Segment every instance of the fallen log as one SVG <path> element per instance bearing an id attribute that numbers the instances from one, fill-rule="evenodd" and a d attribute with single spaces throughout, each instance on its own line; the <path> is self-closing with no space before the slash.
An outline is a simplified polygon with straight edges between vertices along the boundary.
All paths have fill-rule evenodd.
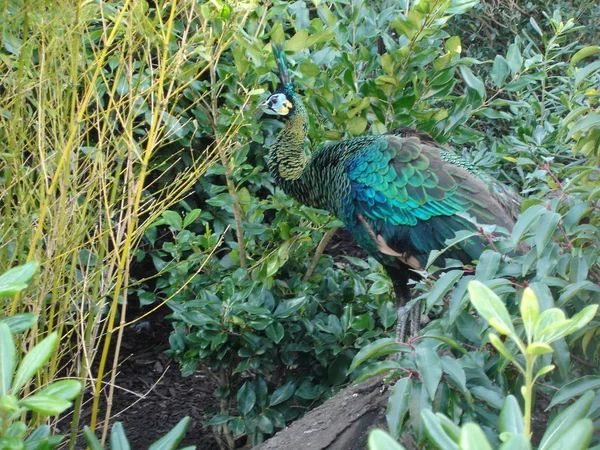
<path id="1" fill-rule="evenodd" d="M 388 385 L 384 383 L 385 376 L 380 376 L 346 388 L 324 403 L 276 434 L 272 438 L 257 446 L 254 450 L 362 450 L 366 449 L 368 435 L 373 428 L 381 428 L 387 430 L 385 414 L 389 395 Z"/>

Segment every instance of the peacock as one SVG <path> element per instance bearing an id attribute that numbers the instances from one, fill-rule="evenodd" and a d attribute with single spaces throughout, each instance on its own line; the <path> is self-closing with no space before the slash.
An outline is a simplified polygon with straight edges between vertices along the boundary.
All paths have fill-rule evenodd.
<path id="1" fill-rule="evenodd" d="M 453 238 L 460 230 L 475 230 L 476 226 L 470 218 L 481 224 L 494 224 L 511 231 L 521 202 L 502 184 L 450 150 L 439 145 L 427 133 L 404 127 L 394 129 L 386 134 L 364 136 L 326 145 L 312 155 L 304 151 L 309 124 L 307 111 L 290 78 L 283 48 L 272 45 L 279 72 L 280 87 L 258 106 L 265 113 L 278 116 L 285 124 L 268 151 L 267 165 L 276 185 L 303 204 L 329 211 L 342 221 L 358 244 L 381 264 L 393 283 L 398 314 L 397 340 L 404 340 L 409 311 L 406 305 L 410 298 L 409 277 L 417 278 L 416 272 L 423 270 L 431 251 L 444 248 L 446 240 Z M 468 264 L 479 257 L 487 243 L 483 238 L 472 238 L 448 250 L 444 255 Z"/>

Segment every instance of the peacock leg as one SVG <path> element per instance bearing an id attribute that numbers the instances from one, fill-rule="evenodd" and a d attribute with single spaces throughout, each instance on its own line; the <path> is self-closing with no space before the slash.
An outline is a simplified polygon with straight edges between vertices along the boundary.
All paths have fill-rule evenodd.
<path id="1" fill-rule="evenodd" d="M 404 305 L 397 308 L 397 316 L 396 339 L 396 343 L 404 343 L 406 338 L 406 326 L 409 319 L 410 312 L 410 308 Z"/>

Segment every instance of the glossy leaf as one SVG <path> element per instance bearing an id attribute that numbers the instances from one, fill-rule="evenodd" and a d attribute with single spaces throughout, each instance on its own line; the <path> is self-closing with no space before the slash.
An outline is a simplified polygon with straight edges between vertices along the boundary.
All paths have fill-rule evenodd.
<path id="1" fill-rule="evenodd" d="M 555 439 L 547 448 L 549 450 L 563 450 L 568 448 L 570 450 L 587 450 L 593 434 L 593 424 L 591 420 L 586 418 L 577 421 L 567 430 L 566 430 Z"/>
<path id="2" fill-rule="evenodd" d="M 246 381 L 239 390 L 237 394 L 237 399 L 238 409 L 241 415 L 245 415 L 249 413 L 253 409 L 256 402 L 256 394 L 254 391 L 250 382 Z"/>
<path id="3" fill-rule="evenodd" d="M 434 350 L 428 347 L 420 346 L 416 350 L 416 356 L 417 366 L 419 369 L 424 385 L 428 392 L 431 398 L 434 398 L 442 375 L 442 367 L 440 358 Z"/>
<path id="4" fill-rule="evenodd" d="M 587 375 L 576 379 L 566 384 L 559 389 L 554 396 L 547 409 L 549 409 L 558 404 L 563 403 L 573 398 L 592 390 L 600 388 L 600 376 Z"/>
<path id="5" fill-rule="evenodd" d="M 271 406 L 275 406 L 288 400 L 294 393 L 296 389 L 296 381 L 289 381 L 282 386 L 275 390 L 271 396 L 269 404 Z"/>
<path id="6" fill-rule="evenodd" d="M 8 394 L 16 365 L 16 351 L 14 342 L 9 327 L 4 323 L 0 323 L 0 396 Z"/>
<path id="7" fill-rule="evenodd" d="M 539 304 L 534 292 L 531 288 L 526 288 L 523 293 L 520 305 L 520 310 L 528 341 L 532 343 L 532 339 L 535 325 L 539 315 Z"/>
<path id="8" fill-rule="evenodd" d="M 482 283 L 474 279 L 473 281 L 469 282 L 468 289 L 471 301 L 480 315 L 489 322 L 491 319 L 495 319 L 498 325 L 501 325 L 505 329 L 514 334 L 514 330 L 510 316 L 502 300 L 490 289 Z"/>
<path id="9" fill-rule="evenodd" d="M 571 405 L 564 410 L 550 421 L 542 437 L 538 450 L 546 450 L 562 435 L 567 431 L 570 430 L 575 423 L 586 416 L 592 404 L 594 397 L 594 393 L 588 390 L 584 395 Z"/>
<path id="10" fill-rule="evenodd" d="M 384 431 L 379 429 L 376 429 L 370 432 L 367 444 L 368 450 L 405 450 L 405 448 L 396 441 Z"/>
<path id="11" fill-rule="evenodd" d="M 32 377 L 41 367 L 47 363 L 58 345 L 59 338 L 57 332 L 52 332 L 25 355 L 18 368 L 14 378 L 12 388 L 13 392 L 18 392 Z"/>
<path id="12" fill-rule="evenodd" d="M 512 395 L 508 395 L 505 399 L 500 412 L 499 421 L 499 430 L 502 434 L 506 432 L 515 435 L 519 435 L 523 433 L 524 427 L 523 415 L 516 398 Z"/>
<path id="13" fill-rule="evenodd" d="M 487 438 L 481 428 L 476 423 L 469 422 L 462 426 L 459 446 L 460 450 L 493 450 Z"/>
<path id="14" fill-rule="evenodd" d="M 120 422 L 116 422 L 111 428 L 110 439 L 110 446 L 111 450 L 130 450 L 131 447 L 128 440 L 123 427 Z"/>
<path id="15" fill-rule="evenodd" d="M 392 436 L 396 438 L 399 438 L 403 429 L 404 419 L 410 405 L 410 399 L 412 392 L 412 380 L 407 377 L 399 379 L 392 389 L 388 400 L 388 404 L 386 412 L 386 416 L 388 427 Z"/>
<path id="16" fill-rule="evenodd" d="M 74 399 L 81 391 L 82 387 L 80 382 L 76 380 L 60 380 L 52 383 L 39 390 L 38 393 L 43 395 L 47 395 L 70 401 Z"/>
<path id="17" fill-rule="evenodd" d="M 481 99 L 486 99 L 486 91 L 485 86 L 482 80 L 473 74 L 470 68 L 466 66 L 460 66 L 460 70 L 464 80 L 467 85 L 468 86 L 476 91 Z"/>
<path id="18" fill-rule="evenodd" d="M 459 446 L 446 432 L 442 427 L 437 416 L 431 411 L 427 409 L 421 410 L 421 418 L 427 435 L 430 441 L 434 444 L 436 448 L 440 448 L 450 450 L 458 450 Z"/>
<path id="19" fill-rule="evenodd" d="M 383 338 L 369 344 L 362 348 L 355 356 L 348 370 L 348 374 L 355 370 L 360 365 L 367 360 L 373 358 L 402 351 L 408 351 L 409 347 L 405 345 L 398 344 L 394 338 Z"/>
<path id="20" fill-rule="evenodd" d="M 189 417 L 186 416 L 178 422 L 176 426 L 171 429 L 168 433 L 148 447 L 148 450 L 176 450 L 183 439 L 184 438 L 191 421 Z"/>
<path id="21" fill-rule="evenodd" d="M 40 265 L 37 261 L 32 261 L 23 265 L 12 268 L 0 275 L 0 297 L 12 296 L 26 288 Z"/>
<path id="22" fill-rule="evenodd" d="M 16 315 L 0 319 L 0 323 L 8 325 L 10 332 L 14 334 L 23 332 L 30 328 L 37 320 L 37 315 L 30 313 L 23 313 L 21 314 L 16 314 Z"/>
<path id="23" fill-rule="evenodd" d="M 52 416 L 57 415 L 63 412 L 71 406 L 71 402 L 57 397 L 36 393 L 24 399 L 19 402 L 20 405 L 39 414 L 43 415 Z"/>

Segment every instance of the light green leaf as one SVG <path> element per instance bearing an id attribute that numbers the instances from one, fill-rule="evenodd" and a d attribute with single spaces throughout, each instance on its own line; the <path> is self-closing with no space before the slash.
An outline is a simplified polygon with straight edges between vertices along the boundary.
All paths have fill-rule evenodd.
<path id="1" fill-rule="evenodd" d="M 548 353 L 552 353 L 553 351 L 552 347 L 549 345 L 544 343 L 538 342 L 533 342 L 532 344 L 528 345 L 526 349 L 529 354 L 537 356 Z"/>
<path id="2" fill-rule="evenodd" d="M 0 396 L 8 394 L 16 365 L 17 362 L 15 345 L 9 327 L 4 323 L 0 323 Z"/>
<path id="3" fill-rule="evenodd" d="M 591 420 L 587 418 L 576 421 L 570 429 L 566 430 L 555 440 L 548 446 L 548 450 L 562 450 L 566 449 L 573 450 L 587 450 L 592 437 L 593 429 L 593 424 Z"/>
<path id="4" fill-rule="evenodd" d="M 405 450 L 405 448 L 396 441 L 384 431 L 379 429 L 375 429 L 369 434 L 368 443 L 368 450 Z"/>
<path id="5" fill-rule="evenodd" d="M 186 416 L 178 422 L 178 424 L 174 427 L 165 435 L 157 441 L 148 447 L 148 450 L 176 450 L 183 439 L 184 438 L 190 423 L 191 419 Z"/>
<path id="6" fill-rule="evenodd" d="M 59 340 L 57 332 L 52 332 L 32 349 L 25 356 L 19 365 L 17 372 L 13 381 L 12 388 L 13 393 L 18 393 L 21 389 L 42 366 L 46 364 L 52 355 L 56 348 Z"/>
<path id="7" fill-rule="evenodd" d="M 535 244 L 538 258 L 540 258 L 554 234 L 559 222 L 561 218 L 560 214 L 550 211 L 546 211 L 542 216 L 538 223 L 535 233 Z"/>
<path id="8" fill-rule="evenodd" d="M 530 344 L 532 341 L 534 327 L 539 315 L 539 305 L 535 293 L 531 288 L 527 287 L 524 291 L 521 299 L 520 310 L 528 341 Z"/>
<path id="9" fill-rule="evenodd" d="M 581 49 L 575 53 L 571 59 L 570 65 L 573 66 L 583 59 L 593 54 L 600 52 L 600 46 L 589 46 Z"/>
<path id="10" fill-rule="evenodd" d="M 130 450 L 130 445 L 126 436 L 124 428 L 120 422 L 116 422 L 112 427 L 110 435 L 110 446 L 111 450 Z"/>
<path id="11" fill-rule="evenodd" d="M 493 450 L 483 431 L 478 425 L 470 421 L 462 426 L 459 446 L 460 450 Z"/>
<path id="12" fill-rule="evenodd" d="M 457 55 L 461 53 L 462 49 L 460 37 L 456 36 L 451 37 L 445 41 L 445 47 L 446 51 L 452 54 L 456 54 Z"/>
<path id="13" fill-rule="evenodd" d="M 514 356 L 510 352 L 498 336 L 491 332 L 488 336 L 490 342 L 498 351 L 501 354 L 507 359 L 512 362 L 515 362 Z"/>
<path id="14" fill-rule="evenodd" d="M 534 377 L 534 382 L 541 376 L 542 376 L 554 370 L 555 366 L 551 364 L 550 364 L 539 369 Z"/>
<path id="15" fill-rule="evenodd" d="M 468 86 L 476 91 L 481 99 L 485 101 L 486 95 L 486 91 L 485 86 L 482 80 L 473 74 L 470 68 L 466 66 L 460 66 L 460 70 L 464 80 L 467 85 Z"/>
<path id="16" fill-rule="evenodd" d="M 39 414 L 50 416 L 58 415 L 63 412 L 71 406 L 71 402 L 57 397 L 37 393 L 24 399 L 19 402 L 20 406 L 24 407 Z"/>
<path id="17" fill-rule="evenodd" d="M 39 390 L 38 393 L 43 395 L 47 395 L 63 399 L 69 401 L 74 399 L 81 391 L 82 387 L 80 382 L 76 380 L 60 380 L 52 383 Z"/>
<path id="18" fill-rule="evenodd" d="M 442 427 L 438 418 L 430 409 L 423 409 L 421 412 L 421 419 L 430 442 L 432 442 L 436 448 L 447 450 L 458 450 L 458 445 L 446 432 Z"/>
<path id="19" fill-rule="evenodd" d="M 510 433 L 514 435 L 522 434 L 524 430 L 524 423 L 522 411 L 520 409 L 517 399 L 512 395 L 508 395 L 504 401 L 500 412 L 499 421 L 499 429 L 501 433 Z"/>
<path id="20" fill-rule="evenodd" d="M 531 450 L 531 444 L 529 440 L 525 435 L 521 434 L 522 435 L 511 435 L 506 442 L 503 442 L 497 450 Z"/>
<path id="21" fill-rule="evenodd" d="M 346 127 L 347 131 L 354 136 L 358 136 L 364 133 L 368 124 L 367 119 L 360 117 L 354 117 L 347 122 Z"/>
<path id="22" fill-rule="evenodd" d="M 593 73 L 597 72 L 600 68 L 600 60 L 591 63 L 579 69 L 575 72 L 575 76 L 574 78 L 576 87 L 580 85 L 582 81 L 590 79 Z"/>
<path id="23" fill-rule="evenodd" d="M 512 334 L 515 334 L 510 316 L 502 300 L 490 289 L 482 283 L 476 280 L 469 281 L 468 290 L 470 299 L 480 316 L 489 322 L 493 318 L 495 324 L 507 330 Z"/>
<path id="24" fill-rule="evenodd" d="M 392 436 L 398 439 L 403 429 L 404 417 L 410 406 L 410 399 L 412 392 L 412 380 L 407 377 L 399 379 L 392 389 L 388 401 L 386 416 L 388 427 Z"/>
<path id="25" fill-rule="evenodd" d="M 509 47 L 506 58 L 508 64 L 511 72 L 513 76 L 519 72 L 521 68 L 523 63 L 523 59 L 518 45 L 513 43 Z"/>
<path id="26" fill-rule="evenodd" d="M 31 279 L 39 267 L 39 263 L 36 261 L 32 261 L 25 264 L 13 268 L 0 275 L 0 297 L 5 297 L 14 295 L 27 287 Z"/>
<path id="27" fill-rule="evenodd" d="M 542 438 L 538 450 L 547 450 L 554 441 L 566 431 L 570 429 L 574 423 L 586 416 L 592 404 L 592 402 L 595 396 L 594 392 L 589 391 L 567 408 L 560 412 L 555 418 L 550 421 Z M 553 405 L 551 404 L 547 409 L 548 409 Z"/>
<path id="28" fill-rule="evenodd" d="M 301 29 L 290 39 L 288 41 L 285 46 L 285 50 L 292 52 L 297 52 L 305 48 L 308 38 L 308 33 L 305 29 Z"/>
<path id="29" fill-rule="evenodd" d="M 7 324 L 12 334 L 20 333 L 30 328 L 36 322 L 37 318 L 36 314 L 30 313 L 22 313 L 0 319 L 0 323 Z"/>
<path id="30" fill-rule="evenodd" d="M 86 425 L 85 427 L 84 425 L 84 431 L 83 433 L 86 443 L 90 449 L 91 450 L 104 450 L 104 449 L 101 443 L 90 428 Z"/>

